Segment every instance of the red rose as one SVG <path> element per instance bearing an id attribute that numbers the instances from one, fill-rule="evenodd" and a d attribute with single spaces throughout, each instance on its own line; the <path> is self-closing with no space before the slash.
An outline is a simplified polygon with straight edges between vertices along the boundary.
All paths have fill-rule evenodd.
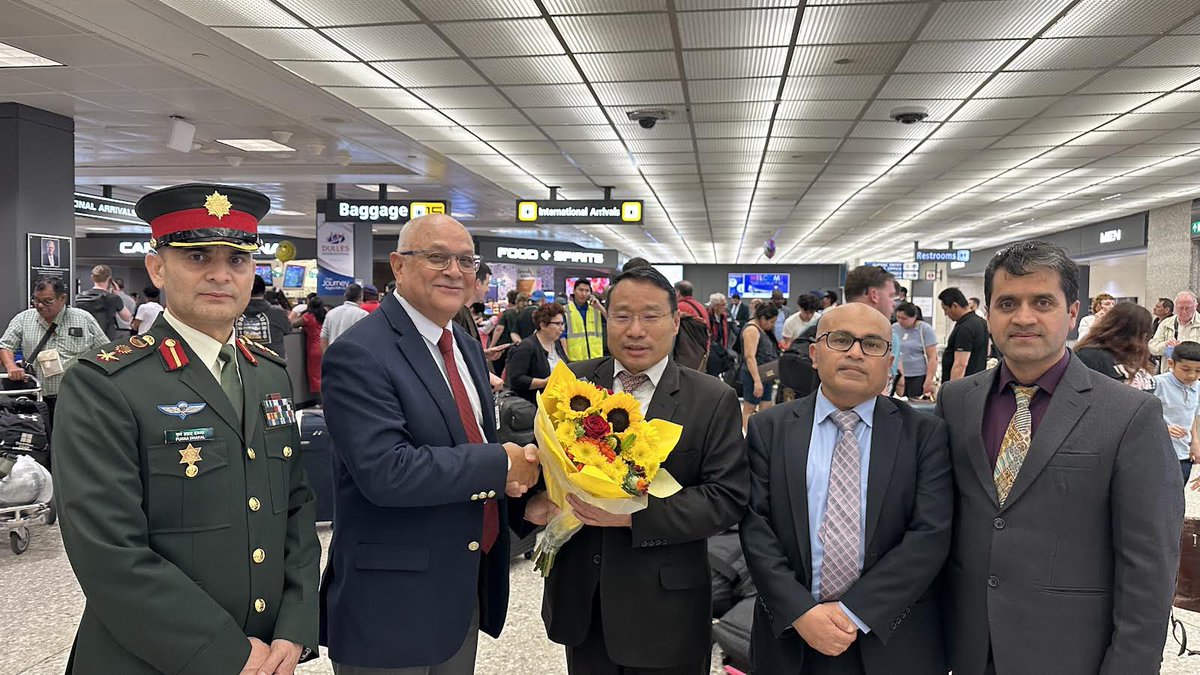
<path id="1" fill-rule="evenodd" d="M 585 436 L 594 439 L 602 439 L 611 432 L 609 423 L 603 417 L 592 414 L 583 419 L 582 424 Z"/>

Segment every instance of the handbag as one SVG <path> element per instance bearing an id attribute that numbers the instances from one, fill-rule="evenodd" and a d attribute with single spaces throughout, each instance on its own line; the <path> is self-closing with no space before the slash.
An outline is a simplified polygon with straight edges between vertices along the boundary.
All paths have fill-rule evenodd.
<path id="1" fill-rule="evenodd" d="M 1180 561 L 1173 604 L 1175 607 L 1195 612 L 1200 612 L 1200 518 L 1190 517 L 1185 519 L 1181 535 Z"/>

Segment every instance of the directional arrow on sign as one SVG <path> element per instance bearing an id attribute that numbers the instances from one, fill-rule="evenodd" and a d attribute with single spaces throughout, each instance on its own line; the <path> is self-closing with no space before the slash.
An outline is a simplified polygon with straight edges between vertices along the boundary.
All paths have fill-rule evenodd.
<path id="1" fill-rule="evenodd" d="M 551 254 L 548 250 L 544 250 L 541 254 L 542 259 L 547 261 L 551 259 Z"/>

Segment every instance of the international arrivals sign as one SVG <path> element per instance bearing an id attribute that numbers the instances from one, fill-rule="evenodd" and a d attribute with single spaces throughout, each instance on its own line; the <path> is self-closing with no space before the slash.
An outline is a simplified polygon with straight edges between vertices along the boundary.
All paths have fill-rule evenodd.
<path id="1" fill-rule="evenodd" d="M 516 220 L 520 223 L 553 224 L 640 224 L 643 220 L 643 202 L 639 200 L 518 200 L 516 208 Z"/>
<path id="2" fill-rule="evenodd" d="M 74 193 L 74 212 L 77 217 L 88 218 L 143 226 L 147 225 L 135 213 L 135 203 L 127 201 L 80 193 Z"/>

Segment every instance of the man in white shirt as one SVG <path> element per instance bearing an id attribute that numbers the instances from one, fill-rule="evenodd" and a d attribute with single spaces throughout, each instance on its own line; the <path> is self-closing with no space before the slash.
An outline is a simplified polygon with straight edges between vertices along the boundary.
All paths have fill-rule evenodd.
<path id="1" fill-rule="evenodd" d="M 146 299 L 145 303 L 138 307 L 130 327 L 133 334 L 142 335 L 148 332 L 157 318 L 163 311 L 163 307 L 159 302 L 160 292 L 157 287 L 150 285 L 143 289 L 143 295 Z"/>
<path id="2" fill-rule="evenodd" d="M 1184 290 L 1177 295 L 1175 301 L 1175 314 L 1161 321 L 1155 334 L 1149 341 L 1149 349 L 1154 356 L 1165 357 L 1160 359 L 1159 373 L 1168 372 L 1169 368 L 1167 364 L 1171 357 L 1173 348 L 1181 342 L 1186 341 L 1200 342 L 1200 321 L 1196 321 L 1197 307 L 1197 298 L 1193 292 Z"/>
<path id="3" fill-rule="evenodd" d="M 363 291 L 361 286 L 356 283 L 349 283 L 345 291 L 343 303 L 327 312 L 321 331 L 321 352 L 327 351 L 329 345 L 360 320 L 368 316 L 368 312 L 360 307 Z"/>
<path id="4" fill-rule="evenodd" d="M 817 296 L 810 294 L 805 294 L 798 297 L 797 302 L 799 311 L 786 319 L 783 328 L 781 339 L 781 345 L 784 350 L 788 349 L 796 339 L 802 335 L 818 322 L 820 318 L 821 301 Z"/>

